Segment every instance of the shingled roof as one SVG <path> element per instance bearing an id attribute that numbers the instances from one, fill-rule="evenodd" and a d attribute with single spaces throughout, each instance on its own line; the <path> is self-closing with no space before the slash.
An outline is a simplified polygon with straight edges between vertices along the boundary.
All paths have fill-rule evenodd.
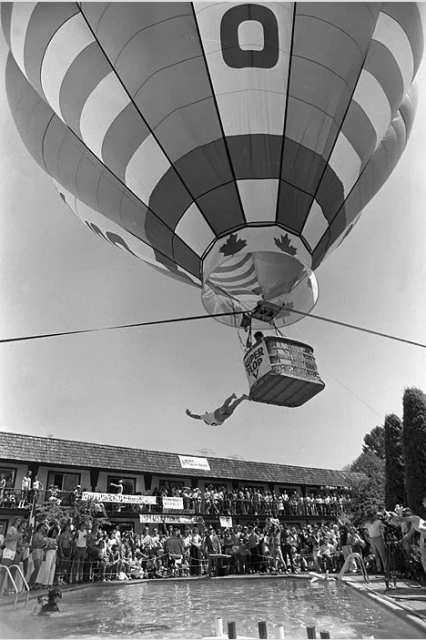
<path id="1" fill-rule="evenodd" d="M 134 473 L 150 473 L 158 475 L 213 478 L 217 479 L 275 483 L 295 485 L 332 486 L 347 486 L 352 475 L 342 471 L 220 458 L 207 457 L 211 471 L 195 469 L 182 469 L 177 453 L 155 451 L 53 438 L 42 437 L 4 432 L 0 432 L 0 458 L 5 461 L 22 462 L 35 462 L 44 465 L 85 468 L 99 468 L 107 470 Z M 179 454 L 192 456 L 194 454 Z"/>

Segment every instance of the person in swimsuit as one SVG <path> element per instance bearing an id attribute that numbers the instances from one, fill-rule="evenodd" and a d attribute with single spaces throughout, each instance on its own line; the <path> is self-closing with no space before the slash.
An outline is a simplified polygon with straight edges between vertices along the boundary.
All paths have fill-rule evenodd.
<path id="1" fill-rule="evenodd" d="M 238 398 L 234 392 L 224 403 L 224 404 L 213 412 L 209 413 L 207 412 L 201 415 L 193 414 L 188 408 L 185 413 L 193 419 L 202 420 L 209 426 L 220 426 L 230 417 L 241 402 L 245 400 L 249 400 L 249 396 L 245 394 Z"/>
<path id="2" fill-rule="evenodd" d="M 47 615 L 54 613 L 60 612 L 57 604 L 57 600 L 62 598 L 62 592 L 59 588 L 55 587 L 53 589 L 49 590 L 48 595 L 48 599 L 47 603 L 43 604 L 40 611 L 39 611 L 38 615 L 42 616 Z"/>

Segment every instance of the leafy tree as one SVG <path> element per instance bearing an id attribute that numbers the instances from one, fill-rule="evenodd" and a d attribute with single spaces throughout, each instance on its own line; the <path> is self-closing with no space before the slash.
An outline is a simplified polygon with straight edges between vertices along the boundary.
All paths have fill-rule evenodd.
<path id="1" fill-rule="evenodd" d="M 362 453 L 348 468 L 351 473 L 350 479 L 351 499 L 350 509 L 352 518 L 355 524 L 364 521 L 370 511 L 383 508 L 384 504 L 385 470 L 385 461 L 370 450 Z"/>
<path id="2" fill-rule="evenodd" d="M 396 504 L 406 504 L 405 475 L 405 469 L 404 454 L 402 442 L 402 421 L 396 414 L 390 414 L 385 417 L 385 423 L 384 427 L 385 433 L 385 504 L 387 509 L 392 510 Z"/>
<path id="3" fill-rule="evenodd" d="M 365 435 L 364 438 L 363 453 L 371 452 L 378 456 L 379 458 L 384 459 L 385 457 L 385 428 L 381 426 L 377 426 L 372 429 L 370 433 Z"/>
<path id="4" fill-rule="evenodd" d="M 426 493 L 426 396 L 422 390 L 415 388 L 407 388 L 404 393 L 403 400 L 403 446 L 405 462 L 405 477 L 408 506 L 418 515 L 425 517 L 426 511 L 421 503 Z"/>
<path id="5" fill-rule="evenodd" d="M 72 521 L 77 529 L 82 522 L 86 525 L 93 521 L 93 515 L 95 507 L 95 500 L 92 499 L 83 501 L 81 498 L 77 497 L 72 503 L 64 504 L 46 503 L 37 507 L 36 514 L 36 522 L 46 521 L 50 522 L 54 521 L 58 523 L 61 528 L 69 521 Z M 95 518 L 100 527 L 104 524 L 109 524 L 109 520 L 104 516 Z"/>

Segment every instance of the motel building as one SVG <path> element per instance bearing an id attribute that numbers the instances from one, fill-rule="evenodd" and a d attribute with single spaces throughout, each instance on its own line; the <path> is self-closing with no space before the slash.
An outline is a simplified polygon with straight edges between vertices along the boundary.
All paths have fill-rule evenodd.
<path id="1" fill-rule="evenodd" d="M 264 524 L 267 517 L 274 516 L 292 526 L 332 520 L 348 506 L 350 474 L 341 471 L 211 457 L 205 457 L 19 434 L 0 432 L 0 477 L 6 485 L 0 495 L 0 532 L 4 534 L 11 520 L 18 515 L 29 516 L 33 493 L 23 502 L 22 482 L 31 470 L 32 481 L 37 477 L 42 487 L 36 493 L 37 503 L 60 500 L 62 505 L 69 504 L 76 495 L 96 500 L 112 525 L 122 531 L 131 530 L 141 534 L 145 526 L 161 528 L 170 525 L 212 524 L 217 527 L 258 522 Z M 247 489 L 269 496 L 269 500 L 259 499 L 257 504 L 248 498 Z"/>

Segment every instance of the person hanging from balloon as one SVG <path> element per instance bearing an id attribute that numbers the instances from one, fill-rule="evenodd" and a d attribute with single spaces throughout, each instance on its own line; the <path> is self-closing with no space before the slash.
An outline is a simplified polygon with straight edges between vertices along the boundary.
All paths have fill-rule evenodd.
<path id="1" fill-rule="evenodd" d="M 203 420 L 208 426 L 222 426 L 225 421 L 232 415 L 237 407 L 245 400 L 249 400 L 249 395 L 244 394 L 238 398 L 234 392 L 230 397 L 226 399 L 222 406 L 212 412 L 207 412 L 201 415 L 195 414 L 188 409 L 186 409 L 186 414 L 194 419 Z"/>

